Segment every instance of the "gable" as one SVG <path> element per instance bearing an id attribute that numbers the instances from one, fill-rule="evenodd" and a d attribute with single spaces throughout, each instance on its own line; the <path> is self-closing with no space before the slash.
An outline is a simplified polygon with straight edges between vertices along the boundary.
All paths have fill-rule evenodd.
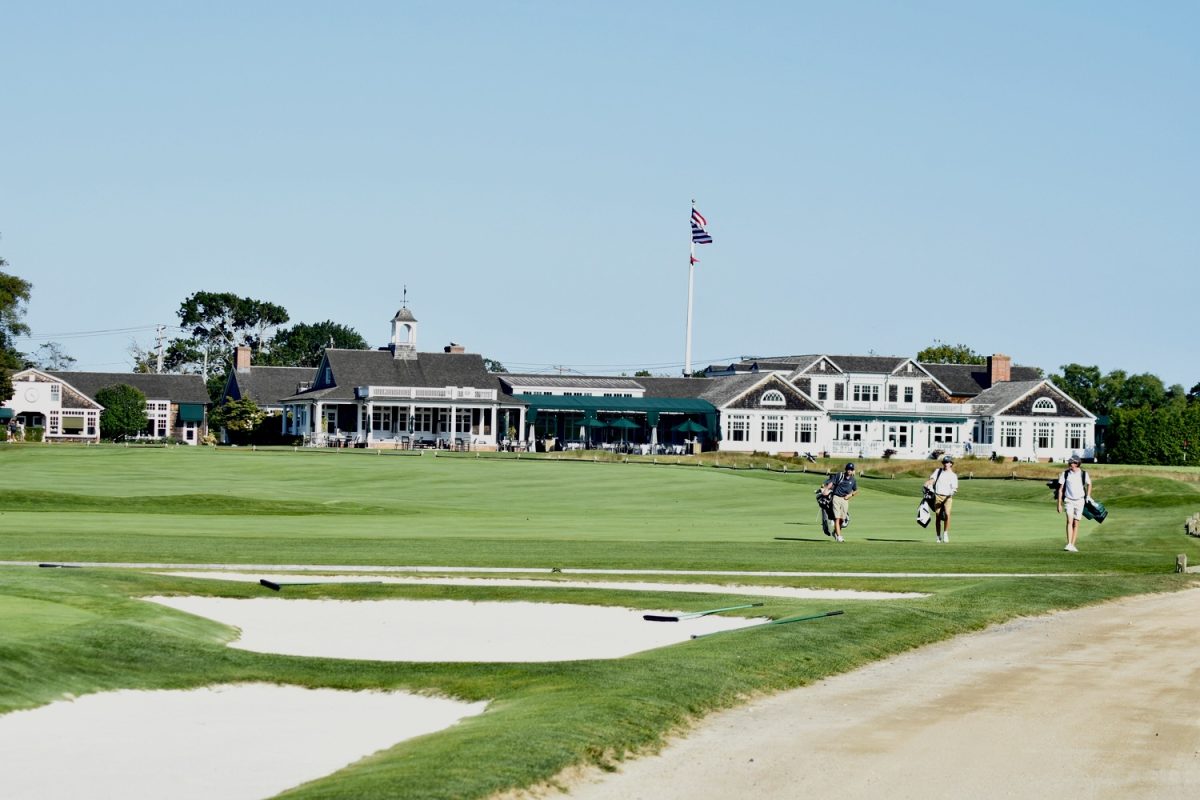
<path id="1" fill-rule="evenodd" d="M 756 385 L 721 407 L 724 410 L 753 410 L 769 412 L 774 411 L 822 411 L 819 407 L 803 393 L 787 382 L 775 376 Z M 773 393 L 776 397 L 782 396 L 782 402 L 764 402 L 764 396 Z"/>
<path id="2" fill-rule="evenodd" d="M 799 375 L 807 375 L 815 377 L 825 375 L 832 375 L 841 374 L 842 370 L 832 361 L 827 356 L 821 356 L 806 368 L 796 373 Z"/>
<path id="3" fill-rule="evenodd" d="M 1047 382 L 1043 382 L 1037 388 L 1021 397 L 1011 405 L 1003 409 L 1000 414 L 1007 416 L 1025 416 L 1037 418 L 1090 418 L 1092 415 L 1055 386 Z M 1054 406 L 1054 410 L 1033 410 L 1039 400 L 1049 400 Z"/>

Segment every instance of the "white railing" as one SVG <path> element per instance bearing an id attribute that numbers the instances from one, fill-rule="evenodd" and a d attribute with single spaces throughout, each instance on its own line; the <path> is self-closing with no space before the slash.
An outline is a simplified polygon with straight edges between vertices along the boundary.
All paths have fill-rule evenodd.
<path id="1" fill-rule="evenodd" d="M 453 401 L 457 400 L 480 401 L 495 401 L 497 397 L 497 389 L 479 389 L 468 387 L 446 387 L 442 388 L 382 386 L 369 385 L 357 388 L 356 393 L 360 399 L 429 400 Z"/>
<path id="2" fill-rule="evenodd" d="M 824 406 L 829 410 L 860 412 L 868 413 L 875 412 L 934 414 L 944 415 L 967 416 L 983 413 L 989 408 L 990 404 L 952 403 L 909 403 L 872 401 L 843 401 L 827 401 Z"/>

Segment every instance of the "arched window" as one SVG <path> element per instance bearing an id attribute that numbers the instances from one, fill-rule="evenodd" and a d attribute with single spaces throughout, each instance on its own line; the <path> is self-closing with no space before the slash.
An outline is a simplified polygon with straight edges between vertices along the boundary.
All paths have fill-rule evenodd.
<path id="1" fill-rule="evenodd" d="M 1033 405 L 1032 409 L 1034 413 L 1055 413 L 1057 409 L 1054 401 L 1049 398 L 1042 397 L 1036 400 Z"/>
<path id="2" fill-rule="evenodd" d="M 786 401 L 782 392 L 775 390 L 769 390 L 763 394 L 760 400 L 760 405 L 767 406 L 782 406 L 786 405 Z"/>

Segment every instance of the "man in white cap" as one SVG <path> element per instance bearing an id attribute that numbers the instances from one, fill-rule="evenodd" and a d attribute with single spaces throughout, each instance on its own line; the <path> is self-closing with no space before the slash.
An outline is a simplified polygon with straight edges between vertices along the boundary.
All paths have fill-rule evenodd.
<path id="1" fill-rule="evenodd" d="M 952 508 L 952 499 L 958 488 L 958 479 L 954 469 L 954 459 L 949 455 L 945 455 L 942 459 L 942 467 L 934 471 L 924 485 L 933 495 L 931 509 L 935 519 L 935 528 L 938 543 L 948 543 Z"/>
<path id="2" fill-rule="evenodd" d="M 1071 456 L 1068 462 L 1068 468 L 1059 479 L 1059 485 L 1057 493 L 1057 513 L 1066 512 L 1066 533 L 1067 543 L 1063 550 L 1070 552 L 1078 552 L 1076 545 L 1079 522 L 1082 517 L 1084 506 L 1090 494 L 1091 481 L 1086 472 L 1081 470 L 1081 459 L 1077 456 Z"/>

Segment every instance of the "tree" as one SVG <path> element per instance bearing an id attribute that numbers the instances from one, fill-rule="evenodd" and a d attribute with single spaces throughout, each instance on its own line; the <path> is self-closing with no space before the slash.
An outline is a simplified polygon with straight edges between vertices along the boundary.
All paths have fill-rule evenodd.
<path id="1" fill-rule="evenodd" d="M 72 366 L 76 363 L 76 359 L 65 352 L 60 344 L 56 342 L 48 342 L 39 346 L 35 364 L 39 369 L 54 371 L 70 370 Z"/>
<path id="2" fill-rule="evenodd" d="M 299 323 L 290 328 L 280 330 L 273 337 L 259 360 L 265 366 L 318 367 L 325 348 L 360 350 L 370 349 L 369 343 L 356 331 L 343 325 L 328 320 L 317 324 Z"/>
<path id="3" fill-rule="evenodd" d="M 183 328 L 190 332 L 190 337 L 174 339 L 168 347 L 164 359 L 164 368 L 172 372 L 202 373 L 206 376 L 225 373 L 231 365 L 234 348 L 241 345 L 250 346 L 253 352 L 259 352 L 266 345 L 270 331 L 288 321 L 288 313 L 282 306 L 229 293 L 218 293 L 199 291 L 185 299 L 177 312 Z"/>
<path id="4" fill-rule="evenodd" d="M 485 357 L 483 359 L 485 367 L 490 373 L 507 373 L 508 371 L 503 365 L 502 363 L 497 360 Z"/>
<path id="5" fill-rule="evenodd" d="M 22 321 L 25 311 L 23 304 L 28 303 L 32 287 L 30 283 L 16 276 L 5 273 L 2 268 L 7 266 L 7 262 L 0 257 L 0 403 L 12 398 L 13 390 L 11 379 L 12 371 L 22 368 L 25 364 L 24 355 L 15 348 L 15 338 L 29 333 L 29 328 Z"/>
<path id="6" fill-rule="evenodd" d="M 252 431 L 260 424 L 266 415 L 253 400 L 246 398 L 237 400 L 231 400 L 213 409 L 209 415 L 209 427 L 222 428 L 230 432 L 248 433 Z"/>
<path id="7" fill-rule="evenodd" d="M 100 389 L 96 394 L 95 401 L 105 407 L 100 418 L 101 437 L 114 440 L 137 434 L 146 428 L 147 423 L 145 395 L 139 390 L 127 384 L 118 384 Z"/>
<path id="8" fill-rule="evenodd" d="M 1087 409 L 1098 414 L 1102 413 L 1100 403 L 1100 390 L 1102 382 L 1102 373 L 1098 366 L 1088 366 L 1072 363 L 1060 366 L 1060 373 L 1051 376 L 1051 381 Z"/>
<path id="9" fill-rule="evenodd" d="M 933 345 L 920 351 L 916 356 L 916 360 L 922 363 L 945 364 L 986 364 L 986 358 L 974 351 L 966 345 L 962 344 L 950 345 L 935 339 Z"/>
<path id="10" fill-rule="evenodd" d="M 1149 373 L 1129 376 L 1125 381 L 1120 394 L 1119 405 L 1126 408 L 1158 408 L 1164 404 L 1166 397 L 1166 391 L 1162 382 L 1158 377 Z"/>
<path id="11" fill-rule="evenodd" d="M 651 373 L 649 370 L 641 369 L 634 372 L 634 377 L 651 377 Z"/>

